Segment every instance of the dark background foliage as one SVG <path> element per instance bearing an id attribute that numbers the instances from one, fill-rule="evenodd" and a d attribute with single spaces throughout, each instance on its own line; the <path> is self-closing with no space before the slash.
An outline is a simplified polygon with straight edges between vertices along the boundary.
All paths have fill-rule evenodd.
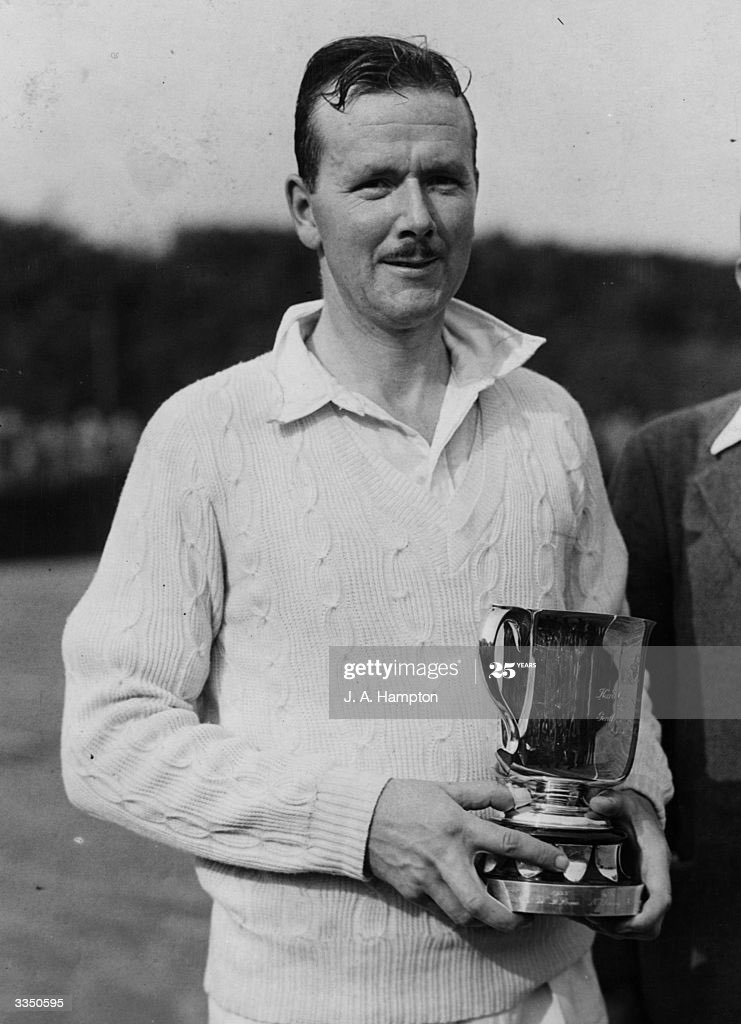
<path id="1" fill-rule="evenodd" d="M 0 221 L 0 500 L 7 526 L 0 541 L 0 556 L 98 550 L 141 426 L 166 397 L 193 380 L 269 349 L 284 307 L 320 294 L 315 258 L 288 233 L 216 228 L 182 231 L 165 253 L 154 255 L 98 248 L 57 227 Z M 549 338 L 529 365 L 563 384 L 583 405 L 595 432 L 606 474 L 628 432 L 646 418 L 741 387 L 741 306 L 730 266 L 667 255 L 573 250 L 556 244 L 524 244 L 498 234 L 479 240 L 460 296 L 528 332 Z"/>

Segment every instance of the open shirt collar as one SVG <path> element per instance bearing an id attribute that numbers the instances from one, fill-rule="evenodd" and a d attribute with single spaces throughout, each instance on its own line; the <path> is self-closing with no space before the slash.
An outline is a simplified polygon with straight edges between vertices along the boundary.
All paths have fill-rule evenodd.
<path id="1" fill-rule="evenodd" d="M 718 455 L 723 451 L 741 441 L 741 406 L 739 406 L 734 415 L 715 438 L 710 447 L 710 451 L 712 455 Z"/>
<path id="2" fill-rule="evenodd" d="M 289 423 L 311 414 L 328 403 L 364 415 L 363 398 L 345 387 L 330 374 L 307 348 L 305 342 L 312 332 L 321 312 L 323 299 L 289 307 L 285 313 L 278 330 L 273 351 L 275 376 L 281 391 L 272 418 L 282 423 Z M 454 298 L 447 307 L 442 336 L 451 357 L 451 378 L 459 387 L 474 387 L 478 392 L 526 362 L 546 339 L 518 331 L 487 313 Z"/>

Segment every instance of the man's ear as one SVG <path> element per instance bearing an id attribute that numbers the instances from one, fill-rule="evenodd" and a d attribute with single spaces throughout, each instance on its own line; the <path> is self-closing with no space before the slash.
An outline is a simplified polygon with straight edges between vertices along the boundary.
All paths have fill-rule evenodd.
<path id="1" fill-rule="evenodd" d="M 736 263 L 735 268 L 735 275 L 737 284 L 740 290 L 741 288 L 741 258 L 739 258 Z"/>
<path id="2" fill-rule="evenodd" d="M 302 178 L 297 175 L 291 175 L 286 182 L 286 196 L 291 217 L 296 231 L 301 242 L 308 248 L 314 251 L 321 252 L 321 238 L 313 213 L 311 193 L 304 183 Z"/>

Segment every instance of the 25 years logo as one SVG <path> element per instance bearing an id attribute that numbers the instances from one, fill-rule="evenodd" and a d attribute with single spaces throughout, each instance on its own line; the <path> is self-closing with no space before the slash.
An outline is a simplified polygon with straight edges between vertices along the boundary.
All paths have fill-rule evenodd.
<path id="1" fill-rule="evenodd" d="M 515 662 L 507 662 L 503 663 L 496 661 L 489 665 L 490 670 L 492 670 L 490 674 L 497 679 L 512 678 L 515 676 Z"/>

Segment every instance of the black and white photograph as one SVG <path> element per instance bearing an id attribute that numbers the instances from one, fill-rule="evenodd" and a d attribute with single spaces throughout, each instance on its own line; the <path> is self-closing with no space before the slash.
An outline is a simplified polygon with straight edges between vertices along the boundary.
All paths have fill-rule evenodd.
<path id="1" fill-rule="evenodd" d="M 0 5 L 0 824 L 0 1022 L 36 1024 L 739 1024 L 741 1011 L 741 5 L 606 0 L 332 1 L 204 0 L 5 0 Z"/>

